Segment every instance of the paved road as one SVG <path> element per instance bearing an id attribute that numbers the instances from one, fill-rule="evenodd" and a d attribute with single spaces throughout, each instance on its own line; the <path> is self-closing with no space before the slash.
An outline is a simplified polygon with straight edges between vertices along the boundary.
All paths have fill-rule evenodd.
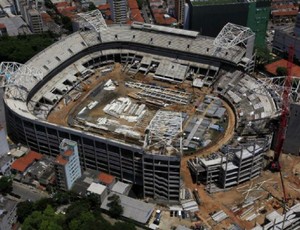
<path id="1" fill-rule="evenodd" d="M 28 185 L 23 184 L 15 181 L 13 181 L 13 193 L 18 195 L 21 196 L 20 200 L 27 200 L 36 201 L 40 199 L 45 197 L 49 197 L 49 195 L 45 192 L 39 190 L 35 188 Z"/>

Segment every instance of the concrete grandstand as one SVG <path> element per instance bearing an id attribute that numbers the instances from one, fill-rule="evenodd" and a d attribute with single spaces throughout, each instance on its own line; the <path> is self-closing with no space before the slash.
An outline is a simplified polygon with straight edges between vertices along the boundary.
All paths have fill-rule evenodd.
<path id="1" fill-rule="evenodd" d="M 218 42 L 212 38 L 201 36 L 196 32 L 139 24 L 128 26 L 113 26 L 101 28 L 101 23 L 94 23 L 93 27 L 100 27 L 80 31 L 66 37 L 44 50 L 15 71 L 12 78 L 6 75 L 7 86 L 5 96 L 8 133 L 13 140 L 29 146 L 32 150 L 53 156 L 59 154 L 59 143 L 65 138 L 77 141 L 82 168 L 108 172 L 123 181 L 129 182 L 141 188 L 143 196 L 170 202 L 178 202 L 182 197 L 180 191 L 184 184 L 180 179 L 182 161 L 192 154 L 199 154 L 204 150 L 226 139 L 227 149 L 216 153 L 220 159 L 216 161 L 217 155 L 206 154 L 207 159 L 190 161 L 198 178 L 211 186 L 216 185 L 222 188 L 227 188 L 259 175 L 263 166 L 260 162 L 256 168 L 252 165 L 257 161 L 261 162 L 261 156 L 270 146 L 270 131 L 267 126 L 269 119 L 278 113 L 278 103 L 273 98 L 268 88 L 258 80 L 244 71 L 245 56 L 249 62 L 252 52 L 246 42 L 242 44 L 233 39 L 224 39 L 224 33 Z M 212 174 L 203 164 L 199 172 L 196 165 L 213 159 L 218 170 Z M 258 128 L 266 133 L 257 144 L 248 145 L 238 142 L 242 139 L 254 144 Z M 230 44 L 224 49 L 216 44 Z M 229 120 L 235 125 L 229 128 Z M 246 137 L 251 134 L 252 140 Z M 247 167 L 251 168 L 243 173 Z M 250 42 L 255 40 L 251 37 Z"/>

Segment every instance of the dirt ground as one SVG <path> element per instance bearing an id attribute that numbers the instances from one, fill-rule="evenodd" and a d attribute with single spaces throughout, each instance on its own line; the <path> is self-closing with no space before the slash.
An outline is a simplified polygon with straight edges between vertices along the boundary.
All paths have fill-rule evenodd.
<path id="1" fill-rule="evenodd" d="M 234 223 L 245 229 L 250 229 L 254 227 L 256 223 L 261 224 L 265 221 L 265 215 L 275 210 L 282 214 L 283 210 L 283 191 L 279 173 L 273 173 L 268 170 L 262 172 L 262 175 L 252 180 L 235 187 L 228 191 L 209 194 L 204 190 L 204 186 L 194 184 L 187 177 L 188 187 L 192 189 L 197 188 L 202 201 L 198 215 L 201 220 L 200 223 L 203 223 L 212 229 L 222 229 L 227 228 Z M 291 207 L 296 203 L 300 201 L 300 157 L 291 155 L 282 154 L 281 159 L 282 171 L 287 201 L 286 203 L 287 207 Z M 221 211 L 222 209 L 229 217 L 220 223 L 216 223 L 210 218 L 210 213 Z M 242 208 L 245 198 L 251 199 L 260 198 L 255 201 L 253 205 L 249 205 L 248 207 Z M 244 212 L 253 206 L 253 211 L 242 220 L 241 216 Z M 244 220 L 254 213 L 258 215 L 254 220 L 250 221 Z M 233 211 L 234 206 L 241 209 L 234 212 Z M 187 166 L 181 170 L 188 171 Z M 273 155 L 273 151 L 269 151 L 269 155 Z M 185 176 L 189 176 L 187 172 Z"/>
<path id="2" fill-rule="evenodd" d="M 235 117 L 233 112 L 225 102 L 223 104 L 227 111 L 227 129 L 210 145 L 190 156 L 183 157 L 181 166 L 182 178 L 186 187 L 192 190 L 197 188 L 202 202 L 198 212 L 199 222 L 204 224 L 212 229 L 220 229 L 227 228 L 234 223 L 245 229 L 250 229 L 255 226 L 255 222 L 262 224 L 266 216 L 265 215 L 276 209 L 282 213 L 282 202 L 283 192 L 278 173 L 272 173 L 269 171 L 264 171 L 261 176 L 225 192 L 209 194 L 205 191 L 203 185 L 198 185 L 193 183 L 187 164 L 188 159 L 198 155 L 204 156 L 216 151 L 231 139 L 234 135 L 235 121 Z M 67 120 L 69 115 L 77 108 L 84 106 L 83 103 L 88 103 L 87 98 L 94 88 L 101 82 L 112 78 L 120 83 L 132 78 L 140 80 L 145 83 L 150 82 L 155 82 L 151 77 L 138 74 L 133 76 L 128 76 L 128 74 L 121 71 L 122 65 L 116 64 L 112 72 L 102 76 L 100 72 L 96 72 L 86 83 L 85 89 L 76 101 L 72 101 L 66 105 L 61 101 L 55 109 L 48 115 L 48 121 L 61 125 L 67 126 Z M 287 205 L 292 206 L 295 202 L 300 200 L 300 158 L 293 156 L 282 154 L 281 161 L 285 188 L 288 200 Z M 240 209 L 234 212 L 231 210 L 234 206 L 241 207 L 244 201 L 246 196 L 254 198 L 260 197 L 253 205 L 254 211 L 258 216 L 252 221 L 247 221 L 241 218 L 241 214 L 251 206 Z M 183 220 L 176 217 L 170 217 L 169 211 L 164 211 L 162 220 L 160 226 L 161 229 L 169 229 L 173 226 L 181 225 L 190 226 L 195 224 L 188 220 Z M 223 210 L 229 217 L 220 223 L 215 223 L 211 218 L 209 214 Z M 210 89 L 202 90 L 195 89 L 192 93 L 199 100 L 203 100 L 206 94 L 211 93 Z M 174 85 L 174 89 L 188 89 L 187 92 L 191 91 L 189 85 L 181 84 L 180 86 Z M 183 107 L 182 110 L 193 113 L 192 106 Z M 167 83 L 159 82 L 160 85 L 171 85 Z M 127 94 L 127 89 L 119 88 Z M 259 188 L 259 183 L 263 183 Z M 248 192 L 249 188 L 253 190 Z"/>

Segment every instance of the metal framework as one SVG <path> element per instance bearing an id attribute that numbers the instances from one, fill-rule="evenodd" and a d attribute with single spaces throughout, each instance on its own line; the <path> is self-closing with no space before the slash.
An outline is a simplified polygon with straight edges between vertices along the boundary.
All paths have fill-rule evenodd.
<path id="1" fill-rule="evenodd" d="M 146 128 L 150 131 L 149 132 L 148 140 L 145 141 L 148 143 L 147 148 L 149 148 L 152 146 L 157 146 L 161 145 L 165 148 L 171 147 L 175 149 L 177 152 L 182 153 L 182 135 L 181 137 L 182 129 L 182 125 L 183 121 L 181 112 L 167 111 L 165 111 L 159 110 L 151 121 L 148 127 Z M 179 147 L 179 149 L 175 148 L 173 145 L 176 138 L 178 138 L 180 142 Z"/>
<path id="2" fill-rule="evenodd" d="M 23 101 L 26 101 L 27 95 L 32 86 L 34 86 L 36 82 L 41 80 L 43 76 L 43 73 L 38 69 L 28 65 L 22 64 L 15 62 L 1 62 L 0 65 L 0 74 L 4 79 L 1 87 L 6 87 L 6 93 L 10 96 L 16 99 L 19 99 Z"/>
<path id="3" fill-rule="evenodd" d="M 254 36 L 255 36 L 255 34 L 250 28 L 246 27 L 245 27 L 231 23 L 227 23 L 218 34 L 213 43 L 216 48 L 229 49 L 241 43 L 245 45 L 245 42 L 250 38 Z"/>
<path id="4" fill-rule="evenodd" d="M 97 9 L 92 11 L 84 13 L 79 13 L 78 16 L 80 16 L 88 25 L 92 26 L 92 27 L 96 32 L 100 33 L 100 31 L 105 30 L 107 29 L 107 25 L 103 17 L 101 12 Z"/>
<path id="5" fill-rule="evenodd" d="M 258 79 L 259 84 L 260 86 L 259 87 L 255 89 L 255 93 L 263 95 L 271 94 L 272 97 L 276 99 L 278 103 L 282 101 L 284 89 L 285 89 L 285 82 L 286 76 L 275 76 L 277 77 L 267 78 L 262 78 Z M 290 102 L 297 102 L 300 98 L 300 78 L 296 76 L 290 76 L 291 80 L 291 88 L 289 94 L 289 98 Z"/>

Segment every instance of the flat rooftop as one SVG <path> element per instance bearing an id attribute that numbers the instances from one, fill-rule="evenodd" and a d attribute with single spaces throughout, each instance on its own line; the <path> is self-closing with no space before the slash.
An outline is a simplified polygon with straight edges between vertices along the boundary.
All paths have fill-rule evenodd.
<path id="1" fill-rule="evenodd" d="M 244 3 L 238 0 L 191 0 L 192 5 L 199 6 L 216 5 L 221 5 L 237 3 Z"/>

